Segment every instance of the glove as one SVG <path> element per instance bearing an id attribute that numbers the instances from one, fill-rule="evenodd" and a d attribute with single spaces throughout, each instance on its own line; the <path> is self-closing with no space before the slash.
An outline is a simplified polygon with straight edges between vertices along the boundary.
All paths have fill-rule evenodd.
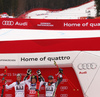
<path id="1" fill-rule="evenodd" d="M 63 69 L 59 68 L 59 73 L 63 74 Z"/>
<path id="2" fill-rule="evenodd" d="M 32 71 L 33 70 L 29 69 L 27 71 L 27 75 L 31 75 Z"/>
<path id="3" fill-rule="evenodd" d="M 37 72 L 38 76 L 42 75 L 41 74 L 41 71 L 39 69 Z"/>
<path id="4" fill-rule="evenodd" d="M 7 82 L 5 79 L 5 84 L 6 86 Z"/>

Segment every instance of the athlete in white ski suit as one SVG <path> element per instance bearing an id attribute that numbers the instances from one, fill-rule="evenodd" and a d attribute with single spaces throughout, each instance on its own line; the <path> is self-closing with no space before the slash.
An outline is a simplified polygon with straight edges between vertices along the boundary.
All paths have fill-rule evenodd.
<path id="1" fill-rule="evenodd" d="M 27 74 L 25 78 L 24 77 L 24 81 L 21 81 L 21 74 L 17 74 L 17 81 L 12 83 L 13 84 L 7 85 L 6 83 L 5 87 L 6 89 L 10 89 L 14 87 L 15 91 L 15 97 L 25 97 L 25 83 L 26 85 L 29 81 L 30 83 L 30 78 L 27 80 L 26 81 L 27 78 L 31 73 L 32 72 L 31 69 L 28 69 L 27 72 Z"/>
<path id="2" fill-rule="evenodd" d="M 48 78 L 49 81 L 48 82 L 44 82 L 43 84 L 45 87 L 46 93 L 46 97 L 55 97 L 55 93 L 58 85 L 59 85 L 63 78 L 62 73 L 63 75 L 63 69 L 59 68 L 59 74 L 60 72 L 58 79 L 56 80 L 58 81 L 54 83 L 54 78 L 51 74 Z"/>
<path id="3" fill-rule="evenodd" d="M 43 85 L 44 81 L 39 81 L 41 80 L 37 81 L 39 78 L 37 80 L 37 76 L 33 75 L 32 77 L 31 75 L 31 81 L 29 82 L 28 80 L 26 83 L 28 87 L 29 91 L 29 97 L 38 97 L 38 94 L 41 86 Z"/>
<path id="4" fill-rule="evenodd" d="M 17 80 L 17 81 L 12 83 L 13 84 L 7 85 L 8 84 L 5 85 L 6 89 L 10 89 L 14 87 L 15 91 L 15 97 L 25 97 L 25 84 L 30 81 L 30 79 L 25 81 L 18 81 L 19 80 L 21 80 L 21 74 L 17 74 Z"/>

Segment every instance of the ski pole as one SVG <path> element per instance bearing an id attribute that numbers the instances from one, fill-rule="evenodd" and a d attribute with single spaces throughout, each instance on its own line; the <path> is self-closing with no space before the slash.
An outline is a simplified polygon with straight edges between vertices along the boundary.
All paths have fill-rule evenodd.
<path id="1" fill-rule="evenodd" d="M 76 88 L 77 92 L 79 89 L 77 89 L 77 87 L 70 81 L 64 73 L 62 74 L 64 75 L 66 79 L 68 79 L 68 82 L 69 84 L 73 90 L 74 92 Z M 57 64 L 55 60 L 54 62 L 54 65 L 59 69 L 60 68 Z M 74 88 L 75 88 L 75 89 L 74 90 Z"/>

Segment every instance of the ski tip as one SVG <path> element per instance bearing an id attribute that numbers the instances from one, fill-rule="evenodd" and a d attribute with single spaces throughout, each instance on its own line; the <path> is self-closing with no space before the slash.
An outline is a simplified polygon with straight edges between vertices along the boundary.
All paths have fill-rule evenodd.
<path id="1" fill-rule="evenodd" d="M 56 66 L 56 61 L 54 61 L 54 65 Z"/>

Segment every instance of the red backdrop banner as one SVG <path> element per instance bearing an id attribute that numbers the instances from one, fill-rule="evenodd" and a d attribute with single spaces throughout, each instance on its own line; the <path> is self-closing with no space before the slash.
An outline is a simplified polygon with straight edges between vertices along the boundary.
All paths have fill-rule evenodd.
<path id="1" fill-rule="evenodd" d="M 60 84 L 57 89 L 56 96 L 57 97 L 73 97 L 74 94 L 74 97 L 83 97 L 83 95 L 79 82 L 75 73 L 73 69 L 71 68 L 63 68 L 64 70 L 64 72 L 67 77 L 67 78 L 64 76 L 63 75 L 63 80 Z M 22 81 L 23 79 L 26 74 L 26 70 L 28 70 L 23 68 L 23 69 L 18 68 L 18 69 L 13 68 L 15 69 L 9 69 L 8 67 L 7 79 L 7 83 L 10 84 L 11 84 L 11 83 L 16 81 L 16 75 L 17 73 L 21 73 L 22 75 Z M 56 74 L 58 73 L 58 69 L 54 68 L 40 68 L 41 71 L 43 76 L 44 76 L 46 82 L 49 80 L 47 79 L 49 75 L 53 75 L 55 79 L 55 81 L 57 80 L 57 76 Z M 14 88 L 7 90 L 6 88 L 5 91 L 5 96 L 3 97 L 15 97 L 15 93 Z M 41 88 L 40 95 L 39 97 L 45 97 L 45 88 L 43 85 Z M 26 85 L 25 93 L 25 97 L 28 97 L 28 88 Z M 4 76 L 3 75 L 3 71 L 5 70 L 1 69 L 0 70 L 0 79 Z M 39 69 L 37 68 L 31 68 L 34 73 Z M 2 85 L 1 85 L 0 86 L 0 92 L 2 88 Z M 0 85 L 1 83 L 1 81 L 2 80 L 0 80 Z M 70 81 L 71 83 L 68 82 Z M 73 85 L 74 83 L 74 87 Z"/>
<path id="2" fill-rule="evenodd" d="M 30 40 L 14 41 L 1 41 L 0 44 L 0 53 L 34 53 L 47 52 L 51 52 L 66 51 L 92 51 L 90 50 L 94 51 L 97 50 L 95 51 L 99 50 L 98 51 L 100 50 L 100 45 L 98 43 L 100 40 L 100 38 L 81 38 L 77 39 L 52 39 L 48 40 L 50 39 L 44 40 Z"/>
<path id="3" fill-rule="evenodd" d="M 4 20 L 4 18 L 2 19 L 1 17 L 0 22 L 0 27 L 1 29 L 5 28 L 20 29 L 36 29 L 40 30 L 38 29 L 45 30 L 100 30 L 100 19 L 90 19 L 80 20 L 81 19 L 77 20 L 79 19 L 75 20 L 65 20 L 67 19 L 63 20 L 65 19 L 60 20 L 59 18 L 59 20 L 53 19 L 21 19 L 15 18 L 9 19 L 5 18 Z"/>

